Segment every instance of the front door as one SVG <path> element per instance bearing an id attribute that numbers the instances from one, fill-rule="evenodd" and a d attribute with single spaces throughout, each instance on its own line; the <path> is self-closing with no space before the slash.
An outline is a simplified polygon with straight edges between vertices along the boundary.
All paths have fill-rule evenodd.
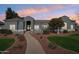
<path id="1" fill-rule="evenodd" d="M 31 30 L 31 21 L 26 21 L 26 30 L 29 31 Z"/>

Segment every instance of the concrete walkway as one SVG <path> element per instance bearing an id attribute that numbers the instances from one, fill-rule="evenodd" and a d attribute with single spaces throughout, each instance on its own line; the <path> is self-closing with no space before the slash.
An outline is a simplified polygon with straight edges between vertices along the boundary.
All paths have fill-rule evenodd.
<path id="1" fill-rule="evenodd" d="M 27 41 L 27 45 L 26 54 L 44 54 L 45 53 L 41 45 L 38 40 L 36 40 L 31 34 L 30 36 L 30 32 L 26 32 L 25 35 L 25 37 Z"/>

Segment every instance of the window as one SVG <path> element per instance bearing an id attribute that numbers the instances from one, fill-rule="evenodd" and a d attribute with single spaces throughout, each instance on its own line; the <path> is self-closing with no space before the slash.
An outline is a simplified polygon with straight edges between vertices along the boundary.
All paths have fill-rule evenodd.
<path id="1" fill-rule="evenodd" d="M 75 26 L 71 25 L 71 29 L 74 29 L 74 27 Z"/>
<path id="2" fill-rule="evenodd" d="M 39 29 L 39 25 L 34 25 L 34 29 L 37 30 Z"/>
<path id="3" fill-rule="evenodd" d="M 43 25 L 44 28 L 47 28 L 49 26 L 47 25 Z"/>
<path id="4" fill-rule="evenodd" d="M 15 31 L 15 25 L 13 24 L 10 25 L 10 30 Z"/>

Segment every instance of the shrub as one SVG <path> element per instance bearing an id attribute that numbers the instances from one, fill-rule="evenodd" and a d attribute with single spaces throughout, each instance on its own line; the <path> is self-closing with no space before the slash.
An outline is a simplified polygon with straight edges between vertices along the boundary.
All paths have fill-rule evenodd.
<path id="1" fill-rule="evenodd" d="M 0 33 L 3 34 L 13 34 L 13 32 L 11 30 L 7 29 L 0 29 Z"/>
<path id="2" fill-rule="evenodd" d="M 68 30 L 64 30 L 63 33 L 68 33 Z"/>
<path id="3" fill-rule="evenodd" d="M 49 43 L 48 46 L 49 48 L 54 49 L 57 47 L 55 43 Z"/>
<path id="4" fill-rule="evenodd" d="M 48 34 L 49 30 L 48 32 L 48 29 L 44 29 L 43 32 L 43 34 Z"/>
<path id="5" fill-rule="evenodd" d="M 79 33 L 74 33 L 76 34 L 72 34 L 69 36 L 79 36 Z"/>
<path id="6" fill-rule="evenodd" d="M 18 37 L 19 41 L 24 41 L 24 39 L 25 39 L 23 35 L 19 35 Z"/>
<path id="7" fill-rule="evenodd" d="M 55 33 L 57 33 L 57 30 L 55 29 L 50 29 L 50 32 Z"/>

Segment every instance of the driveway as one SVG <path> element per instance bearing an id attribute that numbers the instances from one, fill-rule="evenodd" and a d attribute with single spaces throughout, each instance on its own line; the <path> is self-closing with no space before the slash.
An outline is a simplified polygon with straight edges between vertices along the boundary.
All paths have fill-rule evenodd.
<path id="1" fill-rule="evenodd" d="M 36 40 L 31 34 L 30 36 L 30 32 L 26 32 L 25 35 L 25 37 L 27 41 L 27 45 L 26 54 L 44 54 L 45 52 L 42 47 L 38 40 Z"/>

